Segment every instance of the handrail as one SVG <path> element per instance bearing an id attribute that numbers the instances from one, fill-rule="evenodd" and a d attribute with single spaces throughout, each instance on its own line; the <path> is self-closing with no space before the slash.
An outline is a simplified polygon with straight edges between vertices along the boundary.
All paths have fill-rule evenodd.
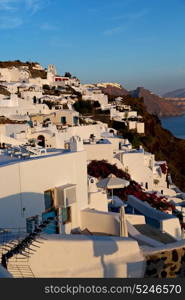
<path id="1" fill-rule="evenodd" d="M 42 222 L 39 226 L 37 226 L 35 230 L 15 245 L 8 250 L 7 252 L 2 254 L 1 261 L 2 266 L 6 269 L 7 269 L 7 266 L 8 260 L 14 256 L 19 254 L 25 256 L 25 257 L 29 257 L 30 253 L 25 250 L 27 249 L 31 250 L 29 248 L 36 239 L 50 223 L 56 219 L 58 218 L 54 217 L 51 217 L 46 220 Z"/>

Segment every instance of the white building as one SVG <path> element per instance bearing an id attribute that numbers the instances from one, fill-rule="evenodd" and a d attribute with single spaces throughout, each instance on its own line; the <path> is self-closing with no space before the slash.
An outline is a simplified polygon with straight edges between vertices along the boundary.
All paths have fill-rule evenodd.
<path id="1" fill-rule="evenodd" d="M 63 134 L 66 141 L 70 139 L 71 136 L 78 136 L 83 140 L 89 140 L 90 137 L 93 136 L 97 139 L 99 139 L 101 138 L 101 134 L 105 132 L 108 132 L 108 125 L 106 124 L 95 124 L 93 125 L 85 125 L 70 127 L 67 128 L 60 131 L 63 133 Z"/>
<path id="2" fill-rule="evenodd" d="M 78 126 L 79 124 L 79 114 L 77 111 L 70 109 L 58 109 L 60 110 L 49 111 L 51 112 L 47 115 L 36 115 L 31 117 L 32 121 L 35 127 L 36 126 L 40 124 L 43 124 L 44 121 L 47 120 L 47 122 L 52 122 L 50 123 L 59 126 L 57 127 L 70 126 Z"/>
<path id="3" fill-rule="evenodd" d="M 137 111 L 135 111 L 131 110 L 131 107 L 127 105 L 122 105 L 118 110 L 117 107 L 111 107 L 110 110 L 110 119 L 113 120 L 124 123 L 128 128 L 128 130 L 133 130 L 140 134 L 144 134 L 145 132 L 145 125 L 143 121 L 142 122 L 142 117 L 138 115 Z"/>
<path id="4" fill-rule="evenodd" d="M 27 116 L 33 114 L 48 114 L 50 111 L 47 105 L 42 103 L 34 103 L 34 101 L 30 95 L 26 97 L 26 99 L 19 98 L 16 94 L 11 94 L 11 96 L 10 97 L 6 97 L 4 96 L 0 101 L 0 109 L 1 115 L 8 117 L 15 116 L 15 115 L 20 116 Z"/>
<path id="5" fill-rule="evenodd" d="M 108 96 L 102 93 L 102 91 L 100 89 L 90 85 L 84 85 L 80 84 L 80 86 L 74 88 L 76 91 L 81 93 L 82 95 L 82 99 L 86 101 L 88 100 L 91 101 L 95 101 L 99 102 L 99 103 L 102 108 L 106 108 L 106 107 L 110 108 L 110 105 L 108 103 Z"/>
<path id="6" fill-rule="evenodd" d="M 70 233 L 71 230 L 80 226 L 80 211 L 88 206 L 87 181 L 86 156 L 86 152 L 82 150 L 77 152 L 65 151 L 55 151 L 36 156 L 32 155 L 30 159 L 19 159 L 5 155 L 0 155 L 0 172 L 1 176 L 0 201 L 0 228 L 21 228 L 25 230 L 29 227 L 31 220 L 35 218 L 35 223 L 38 215 L 40 220 L 41 219 L 50 215 L 58 216 L 60 224 L 59 228 L 55 228 L 53 232 L 57 231 L 61 233 Z"/>
<path id="7" fill-rule="evenodd" d="M 129 129 L 130 130 L 134 130 L 138 133 L 140 134 L 144 134 L 145 132 L 145 123 L 140 121 L 127 121 L 127 123 L 126 123 Z"/>
<path id="8" fill-rule="evenodd" d="M 107 139 L 93 140 L 89 139 L 84 141 L 84 148 L 87 152 L 87 159 L 88 161 L 95 160 L 106 160 L 110 162 L 111 163 L 113 159 L 113 146 L 111 142 Z"/>
<path id="9" fill-rule="evenodd" d="M 55 76 L 57 75 L 57 71 L 55 65 L 50 65 L 52 64 L 48 65 L 47 76 L 48 85 L 49 84 L 53 84 L 55 80 Z"/>
<path id="10" fill-rule="evenodd" d="M 123 105 L 122 109 L 118 110 L 117 108 L 113 107 L 111 107 L 110 112 L 110 118 L 112 119 L 117 118 L 124 119 L 133 118 L 137 118 L 138 116 L 138 115 L 137 111 L 132 111 L 130 106 L 126 110 Z"/>
<path id="11" fill-rule="evenodd" d="M 36 278 L 129 278 L 139 278 L 144 276 L 145 268 L 145 260 L 137 242 L 130 238 L 126 238 L 103 236 L 68 235 L 64 236 L 54 235 L 48 237 L 45 234 L 44 239 L 39 239 L 40 245 L 40 249 L 35 252 L 34 255 L 30 255 L 28 264 L 33 273 Z"/>
<path id="12" fill-rule="evenodd" d="M 153 189 L 154 183 L 153 173 L 154 167 L 154 163 L 155 159 L 153 154 L 144 151 L 144 149 L 137 150 L 133 149 L 134 150 L 128 150 L 124 152 L 118 153 L 116 157 L 120 160 L 124 167 L 125 171 L 126 171 L 131 175 L 132 179 L 139 183 L 140 184 L 145 188 L 151 190 Z"/>

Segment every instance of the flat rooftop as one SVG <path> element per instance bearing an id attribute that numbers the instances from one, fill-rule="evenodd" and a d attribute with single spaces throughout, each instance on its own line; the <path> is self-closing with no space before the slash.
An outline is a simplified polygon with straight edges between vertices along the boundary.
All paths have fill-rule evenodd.
<path id="1" fill-rule="evenodd" d="M 111 142 L 107 139 L 101 139 L 93 141 L 89 140 L 84 140 L 83 142 L 86 146 L 86 144 L 90 145 L 101 144 L 111 144 Z"/>
<path id="2" fill-rule="evenodd" d="M 28 157 L 21 157 L 21 158 L 16 155 L 17 156 L 10 156 L 9 154 L 5 153 L 1 153 L 0 156 L 0 167 L 2 167 L 4 166 L 18 163 L 32 160 L 41 159 L 48 157 L 62 155 L 72 153 L 70 150 L 64 149 L 47 149 L 47 151 L 46 153 L 38 154 L 37 155 L 33 153 Z"/>

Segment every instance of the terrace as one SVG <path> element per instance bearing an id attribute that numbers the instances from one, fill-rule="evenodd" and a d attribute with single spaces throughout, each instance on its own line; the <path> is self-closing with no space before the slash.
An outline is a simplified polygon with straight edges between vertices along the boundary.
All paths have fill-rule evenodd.
<path id="1" fill-rule="evenodd" d="M 32 147 L 29 145 L 23 145 L 25 146 L 13 147 L 9 146 L 8 148 L 0 150 L 0 167 L 3 166 L 16 163 L 27 160 L 30 160 L 44 158 L 46 157 L 59 155 L 68 153 L 71 151 L 69 150 L 59 149 L 55 149 L 53 148 L 47 149 L 40 147 Z"/>
<path id="2" fill-rule="evenodd" d="M 89 145 L 102 144 L 111 144 L 111 142 L 107 139 L 102 139 L 104 138 L 100 139 L 97 139 L 91 138 L 89 139 L 85 139 L 83 142 L 83 144 Z"/>

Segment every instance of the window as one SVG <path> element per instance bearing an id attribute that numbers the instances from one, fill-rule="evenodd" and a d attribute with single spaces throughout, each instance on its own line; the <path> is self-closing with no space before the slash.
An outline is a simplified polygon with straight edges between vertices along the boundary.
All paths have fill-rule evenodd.
<path id="1" fill-rule="evenodd" d="M 45 191 L 44 194 L 45 210 L 47 211 L 52 209 L 54 203 L 53 198 L 53 191 L 51 190 L 47 190 L 49 191 Z"/>
<path id="2" fill-rule="evenodd" d="M 61 122 L 62 124 L 66 124 L 66 117 L 61 117 Z"/>
<path id="3" fill-rule="evenodd" d="M 79 118 L 76 116 L 75 117 L 74 115 L 73 120 L 74 125 L 78 125 Z"/>
<path id="4" fill-rule="evenodd" d="M 64 224 L 72 222 L 71 221 L 71 207 L 65 207 L 67 208 L 62 208 L 61 215 L 62 219 L 62 223 Z"/>
<path id="5" fill-rule="evenodd" d="M 146 181 L 145 188 L 148 189 L 148 183 Z"/>

